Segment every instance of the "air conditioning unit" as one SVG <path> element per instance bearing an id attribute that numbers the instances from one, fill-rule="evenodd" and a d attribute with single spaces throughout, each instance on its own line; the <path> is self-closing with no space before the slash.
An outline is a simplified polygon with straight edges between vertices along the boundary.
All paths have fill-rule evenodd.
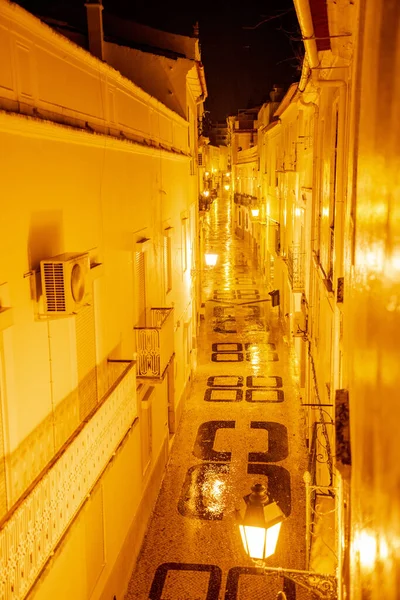
<path id="1" fill-rule="evenodd" d="M 87 304 L 90 290 L 89 287 L 89 274 L 90 270 L 89 257 L 88 253 L 65 253 L 40 261 L 42 288 L 44 300 L 44 313 L 47 315 L 70 315 L 79 311 L 83 306 Z"/>

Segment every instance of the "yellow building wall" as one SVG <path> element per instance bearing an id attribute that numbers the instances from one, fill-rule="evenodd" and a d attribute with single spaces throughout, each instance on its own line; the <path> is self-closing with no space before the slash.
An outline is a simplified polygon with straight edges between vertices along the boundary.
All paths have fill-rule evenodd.
<path id="1" fill-rule="evenodd" d="M 188 162 L 184 159 L 177 160 L 164 156 L 137 153 L 121 142 L 119 150 L 77 144 L 73 146 L 58 140 L 46 140 L 30 137 L 28 124 L 25 137 L 2 134 L 4 176 L 1 183 L 4 202 L 1 230 L 0 270 L 8 289 L 8 301 L 14 309 L 14 325 L 5 344 L 5 362 L 13 364 L 13 374 L 6 377 L 5 384 L 6 413 L 10 415 L 6 452 L 11 466 L 10 506 L 55 452 L 53 436 L 45 435 L 41 452 L 41 461 L 21 473 L 17 458 L 21 443 L 34 432 L 36 436 L 54 407 L 63 402 L 75 388 L 74 363 L 73 316 L 56 323 L 40 317 L 41 299 L 32 295 L 31 284 L 39 278 L 31 273 L 38 269 L 40 259 L 49 258 L 63 252 L 89 252 L 94 259 L 104 264 L 104 275 L 95 283 L 96 340 L 98 364 L 108 357 L 131 359 L 135 350 L 133 327 L 136 323 L 132 306 L 134 301 L 133 256 L 136 240 L 143 236 L 151 238 L 151 246 L 147 258 L 147 306 L 165 306 L 162 264 L 162 226 L 167 222 L 174 227 L 173 287 L 168 299 L 168 305 L 175 304 L 177 318 L 185 312 L 190 302 L 190 256 L 186 272 L 182 274 L 182 216 L 188 212 L 187 192 Z M 53 369 L 51 386 L 49 368 L 49 337 L 51 337 L 51 359 L 59 361 L 57 370 Z M 179 400 L 185 381 L 181 376 L 176 385 L 176 395 Z M 188 254 L 191 247 L 190 236 L 193 231 L 187 229 Z M 154 177 L 164 193 L 154 189 Z M 62 348 L 67 356 L 66 363 L 61 358 Z"/>
<path id="2" fill-rule="evenodd" d="M 400 319 L 399 304 L 400 282 L 399 264 L 400 248 L 399 189 L 400 157 L 399 86 L 399 14 L 397 5 L 390 6 L 380 0 L 359 3 L 359 18 L 358 47 L 353 92 L 349 176 L 349 197 L 346 216 L 346 274 L 345 283 L 346 305 L 345 323 L 346 367 L 346 383 L 349 387 L 352 463 L 350 563 L 351 572 L 350 585 L 351 598 L 380 597 L 395 600 L 398 596 L 400 519 L 399 488 L 400 475 L 398 433 L 399 411 L 399 343 Z"/>
<path id="3" fill-rule="evenodd" d="M 0 392 L 3 419 L 0 451 L 6 468 L 0 470 L 0 517 L 4 517 L 40 475 L 39 484 L 50 462 L 109 389 L 123 369 L 116 360 L 132 361 L 136 354 L 135 327 L 138 317 L 136 305 L 139 291 L 135 268 L 136 252 L 143 247 L 146 265 L 146 307 L 174 307 L 172 337 L 167 344 L 175 354 L 161 383 L 142 382 L 137 391 L 138 418 L 37 581 L 30 596 L 45 600 L 50 597 L 105 598 L 123 595 L 159 489 L 171 441 L 189 388 L 193 357 L 192 323 L 196 312 L 192 277 L 196 256 L 198 182 L 194 158 L 197 150 L 197 103 L 188 89 L 185 93 L 188 123 L 115 71 L 59 35 L 19 7 L 0 0 L 0 39 L 4 52 L 0 67 L 0 144 L 3 176 L 0 185 Z M 90 291 L 89 306 L 79 313 L 55 319 L 43 316 L 44 305 L 39 271 L 40 261 L 64 252 L 88 252 L 91 267 L 87 282 Z M 165 235 L 171 239 L 171 288 L 167 293 L 165 275 Z M 89 405 L 82 406 L 81 389 L 88 381 L 93 392 Z M 27 571 L 15 582 L 15 594 L 26 584 Z M 0 534 L 5 534 L 16 513 L 11 512 Z M 6 558 L 14 552 L 9 544 Z M 20 539 L 29 532 L 22 529 Z"/>

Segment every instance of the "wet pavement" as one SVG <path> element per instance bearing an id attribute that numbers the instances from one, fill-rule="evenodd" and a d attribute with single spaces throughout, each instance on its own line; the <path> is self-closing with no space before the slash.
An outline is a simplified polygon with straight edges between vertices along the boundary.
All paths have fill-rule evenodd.
<path id="1" fill-rule="evenodd" d="M 295 357 L 283 338 L 277 315 L 260 275 L 253 265 L 248 245 L 233 234 L 228 198 L 215 201 L 206 217 L 205 249 L 220 254 L 217 266 L 204 271 L 205 315 L 198 340 L 197 367 L 190 396 L 187 401 L 172 449 L 168 467 L 139 560 L 130 582 L 126 600 L 240 600 L 275 599 L 278 591 L 285 589 L 290 600 L 296 597 L 296 591 L 290 581 L 275 575 L 265 576 L 244 553 L 235 514 L 242 497 L 249 493 L 252 485 L 259 482 L 268 486 L 270 498 L 277 502 L 287 517 L 282 525 L 276 553 L 265 561 L 268 566 L 305 569 L 305 491 L 302 477 L 306 467 L 306 453 Z M 297 599 L 310 597 L 297 588 Z"/>

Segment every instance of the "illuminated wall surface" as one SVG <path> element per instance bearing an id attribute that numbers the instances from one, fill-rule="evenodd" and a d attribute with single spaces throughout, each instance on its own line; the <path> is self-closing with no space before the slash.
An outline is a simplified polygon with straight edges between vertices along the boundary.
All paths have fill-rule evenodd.
<path id="1" fill-rule="evenodd" d="M 150 68 L 161 77 L 151 88 L 158 101 L 129 80 L 128 57 L 138 61 L 138 73 L 144 86 L 144 65 L 128 51 L 124 56 L 111 44 L 104 49 L 109 60 L 119 61 L 125 76 L 73 44 L 18 7 L 0 0 L 0 210 L 0 396 L 1 402 L 0 477 L 1 559 L 0 598 L 22 599 L 76 515 L 75 520 L 50 567 L 43 574 L 31 597 L 58 597 L 60 581 L 67 598 L 123 596 L 167 461 L 169 442 L 179 419 L 193 362 L 192 338 L 195 334 L 199 289 L 197 247 L 197 104 L 201 88 L 195 70 L 185 58 L 170 81 L 177 95 L 165 106 L 160 99 L 167 88 L 168 60 L 154 59 Z M 279 313 L 285 334 L 297 354 L 303 402 L 324 404 L 324 433 L 332 452 L 315 473 L 325 484 L 333 474 L 340 491 L 339 582 L 350 599 L 397 598 L 400 538 L 398 420 L 399 247 L 400 95 L 399 9 L 396 2 L 365 0 L 358 4 L 328 5 L 330 49 L 317 47 L 318 69 L 303 70 L 299 87 L 291 86 L 281 101 L 267 104 L 259 112 L 229 118 L 231 182 L 236 232 L 249 242 L 268 285 L 280 291 Z M 39 262 L 65 252 L 85 252 L 90 265 L 85 279 L 89 302 L 79 313 L 45 319 Z M 335 400 L 349 395 L 352 469 L 341 454 L 335 427 Z M 218 182 L 221 156 L 211 147 L 203 152 L 202 180 L 209 169 L 213 190 Z M 174 308 L 161 324 L 151 331 L 143 318 L 144 307 Z M 156 360 L 169 365 L 165 377 L 152 382 L 137 379 L 138 369 L 156 369 Z M 304 412 L 311 450 L 317 420 L 323 414 L 307 408 Z M 145 324 L 144 338 L 159 349 L 144 359 L 135 325 Z M 318 528 L 310 565 L 317 569 L 327 566 L 318 561 Z M 75 432 L 75 437 L 58 461 L 51 461 Z M 252 217 L 249 196 L 259 209 L 258 217 Z M 100 484 L 89 492 L 105 468 Z"/>
<path id="2" fill-rule="evenodd" d="M 355 576 L 353 593 L 355 597 L 398 597 L 400 515 L 399 492 L 399 447 L 397 439 L 399 416 L 399 345 L 397 339 L 400 327 L 399 304 L 400 281 L 399 260 L 400 197 L 399 176 L 400 156 L 399 79 L 397 75 L 400 64 L 399 43 L 400 17 L 398 4 L 377 1 L 363 4 L 360 13 L 360 29 L 357 68 L 357 99 L 359 106 L 354 109 L 354 149 L 357 171 L 355 175 L 356 191 L 351 197 L 353 213 L 355 242 L 353 254 L 349 253 L 346 266 L 351 295 L 348 319 L 348 353 L 353 451 L 352 510 L 352 562 Z"/>
<path id="3" fill-rule="evenodd" d="M 12 515 L 2 522 L 0 533 L 1 561 L 0 598 L 22 599 L 77 513 L 60 557 L 52 562 L 50 579 L 45 573 L 46 588 L 34 588 L 39 597 L 58 597 L 57 586 L 64 585 L 66 597 L 87 598 L 111 589 L 121 597 L 143 536 L 168 455 L 168 440 L 177 425 L 192 367 L 192 323 L 196 310 L 191 275 L 196 257 L 197 187 L 196 167 L 190 156 L 196 153 L 197 91 L 196 69 L 188 59 L 177 91 L 181 116 L 104 63 L 61 36 L 16 5 L 0 1 L 0 147 L 2 176 L 0 186 L 0 396 L 2 407 L 0 429 L 0 519 Z M 67 252 L 86 254 L 84 305 L 59 317 L 46 317 L 39 262 Z M 132 548 L 128 556 L 120 553 L 127 542 Z M 101 483 L 88 494 L 105 468 Z M 171 310 L 148 313 L 152 307 Z M 154 380 L 135 378 L 143 373 Z M 56 463 L 52 458 L 62 450 Z"/>
<path id="4" fill-rule="evenodd" d="M 399 533 L 399 452 L 396 438 L 399 390 L 398 346 L 399 242 L 399 84 L 398 80 L 400 15 L 397 4 L 368 0 L 358 4 L 328 5 L 327 24 L 331 37 L 329 50 L 315 46 L 318 61 L 309 69 L 304 65 L 299 87 L 290 88 L 273 115 L 268 102 L 258 113 L 257 170 L 257 196 L 259 215 L 252 224 L 250 207 L 240 193 L 252 193 L 246 150 L 238 151 L 239 134 L 235 134 L 235 116 L 230 121 L 232 164 L 236 192 L 235 223 L 240 236 L 248 232 L 267 283 L 280 291 L 280 312 L 282 324 L 297 353 L 303 402 L 323 404 L 327 438 L 331 447 L 331 458 L 325 466 L 317 465 L 317 477 L 326 481 L 332 471 L 339 488 L 342 517 L 339 540 L 339 581 L 343 593 L 352 598 L 398 597 Z M 335 407 L 348 394 L 349 403 L 352 465 L 342 450 Z M 306 407 L 305 416 L 309 429 L 309 442 L 312 449 L 313 432 L 321 414 Z M 317 569 L 322 569 L 318 528 L 310 563 Z M 295 2 L 300 24 L 308 3 Z M 316 2 L 310 11 L 315 18 Z"/>

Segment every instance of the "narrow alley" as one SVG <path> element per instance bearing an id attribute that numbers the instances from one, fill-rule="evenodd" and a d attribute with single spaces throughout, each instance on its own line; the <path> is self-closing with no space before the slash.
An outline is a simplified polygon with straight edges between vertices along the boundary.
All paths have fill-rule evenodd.
<path id="1" fill-rule="evenodd" d="M 400 467 L 398 437 L 400 417 L 400 77 L 400 2 L 379 0 L 287 0 L 239 3 L 102 0 L 0 0 L 0 191 L 0 600 L 316 600 L 400 600 Z"/>
<path id="2" fill-rule="evenodd" d="M 304 570 L 305 552 L 305 495 L 303 477 L 306 466 L 306 453 L 301 405 L 298 389 L 295 358 L 281 333 L 276 311 L 271 305 L 271 298 L 251 260 L 246 243 L 234 234 L 229 197 L 215 199 L 205 218 L 205 250 L 219 254 L 218 265 L 203 272 L 205 312 L 197 345 L 198 359 L 192 387 L 173 445 L 164 480 L 136 569 L 131 578 L 126 600 L 194 600 L 275 599 L 279 590 L 285 589 L 288 598 L 304 597 L 299 589 L 295 591 L 291 582 L 278 576 L 265 576 L 244 552 L 235 515 L 241 499 L 256 482 L 267 485 L 270 498 L 276 501 L 287 518 L 283 523 L 276 553 L 266 560 L 268 565 Z"/>

